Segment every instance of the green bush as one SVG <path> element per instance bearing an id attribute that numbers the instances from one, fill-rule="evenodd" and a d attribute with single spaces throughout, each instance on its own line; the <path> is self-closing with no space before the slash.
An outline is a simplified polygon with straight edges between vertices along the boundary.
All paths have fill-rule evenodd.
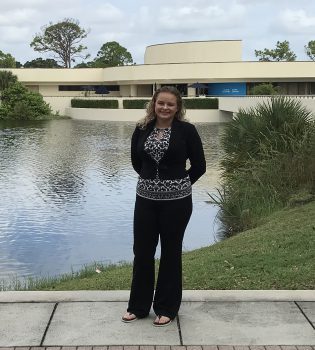
<path id="1" fill-rule="evenodd" d="M 269 102 L 263 102 L 259 104 L 254 108 L 244 109 L 240 109 L 233 120 L 226 125 L 225 131 L 222 137 L 222 145 L 225 152 L 225 156 L 223 160 L 223 166 L 225 173 L 233 172 L 252 159 L 264 159 L 268 153 L 279 152 L 287 153 L 292 151 L 296 143 L 303 138 L 305 134 L 313 125 L 312 118 L 312 113 L 302 106 L 300 101 L 286 97 L 272 97 Z"/>
<path id="2" fill-rule="evenodd" d="M 150 100 L 148 99 L 141 99 L 129 100 L 125 99 L 127 100 L 123 100 L 123 108 L 126 109 L 144 109 L 146 108 L 146 104 L 150 102 Z"/>
<path id="3" fill-rule="evenodd" d="M 7 88 L 2 91 L 1 99 L 2 103 L 0 107 L 0 118 L 3 119 L 29 120 L 44 119 L 51 115 L 51 109 L 49 105 L 44 101 L 42 96 L 38 93 L 30 91 L 26 88 L 19 82 L 15 82 Z"/>
<path id="4" fill-rule="evenodd" d="M 186 98 L 188 99 L 184 99 L 184 104 L 186 109 L 218 109 L 218 99 L 216 98 Z"/>
<path id="5" fill-rule="evenodd" d="M 222 138 L 222 144 L 224 151 L 224 156 L 221 162 L 222 172 L 222 187 L 216 195 L 210 194 L 211 200 L 221 208 L 219 216 L 222 223 L 222 231 L 224 236 L 230 236 L 238 232 L 257 226 L 263 218 L 276 210 L 288 205 L 291 197 L 301 192 L 308 193 L 312 196 L 315 192 L 315 124 L 311 117 L 311 113 L 299 104 L 301 103 L 289 98 L 278 97 L 273 99 L 268 103 L 264 103 L 248 110 L 240 110 L 233 121 L 226 125 Z"/>
<path id="6" fill-rule="evenodd" d="M 72 99 L 71 102 L 71 107 L 76 108 L 90 108 L 109 109 L 118 109 L 118 100 L 110 100 L 104 99 L 100 100 L 86 99 Z"/>

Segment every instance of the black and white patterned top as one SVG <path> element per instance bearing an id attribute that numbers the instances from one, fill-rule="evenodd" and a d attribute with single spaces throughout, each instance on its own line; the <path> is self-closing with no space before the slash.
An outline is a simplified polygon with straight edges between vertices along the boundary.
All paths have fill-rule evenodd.
<path id="1" fill-rule="evenodd" d="M 167 180 L 159 178 L 158 165 L 168 147 L 171 133 L 171 127 L 163 129 L 160 129 L 155 127 L 145 142 L 144 149 L 152 158 L 156 162 L 157 166 L 156 176 L 155 179 L 143 179 L 139 176 L 137 187 L 137 195 L 152 200 L 171 200 L 183 198 L 190 195 L 192 191 L 191 184 L 189 176 L 181 179 L 177 179 Z"/>

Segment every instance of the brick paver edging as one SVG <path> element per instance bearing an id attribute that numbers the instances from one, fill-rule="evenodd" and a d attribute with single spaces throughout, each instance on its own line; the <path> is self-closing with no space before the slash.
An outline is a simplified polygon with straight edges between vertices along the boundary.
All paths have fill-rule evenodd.
<path id="1" fill-rule="evenodd" d="M 266 346 L 260 345 L 262 346 L 222 346 L 218 345 L 206 346 L 205 345 L 199 346 L 161 346 L 163 345 L 155 346 L 143 346 L 145 345 L 137 346 L 120 346 L 114 345 L 116 346 L 64 346 L 60 347 L 56 346 L 42 347 L 0 347 L 0 350 L 315 350 L 315 345 L 305 346 L 284 346 L 278 345 L 272 346 L 270 345 Z"/>

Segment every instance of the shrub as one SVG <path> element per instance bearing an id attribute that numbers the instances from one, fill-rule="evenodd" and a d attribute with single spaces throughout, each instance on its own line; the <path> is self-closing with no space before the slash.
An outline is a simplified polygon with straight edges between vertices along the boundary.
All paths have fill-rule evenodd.
<path id="1" fill-rule="evenodd" d="M 76 108 L 91 108 L 110 109 L 118 109 L 118 100 L 108 100 L 103 99 L 99 100 L 81 99 L 72 99 L 71 102 L 71 107 Z"/>
<path id="2" fill-rule="evenodd" d="M 274 98 L 268 103 L 263 103 L 254 108 L 247 110 L 240 110 L 234 120 L 226 126 L 222 139 L 224 154 L 221 164 L 223 170 L 222 187 L 216 195 L 210 194 L 212 201 L 221 207 L 219 216 L 222 223 L 222 231 L 224 236 L 229 236 L 246 229 L 254 227 L 258 224 L 262 218 L 276 210 L 287 205 L 293 195 L 300 192 L 315 193 L 315 123 L 311 119 L 311 113 L 301 106 L 300 102 L 287 98 Z"/>
<path id="3" fill-rule="evenodd" d="M 144 109 L 146 108 L 146 104 L 150 102 L 150 100 L 148 99 L 141 99 L 129 100 L 125 99 L 127 100 L 123 100 L 123 108 L 126 109 Z"/>
<path id="4" fill-rule="evenodd" d="M 255 108 L 246 109 L 240 109 L 233 120 L 227 124 L 225 131 L 222 137 L 222 145 L 225 152 L 225 156 L 222 163 L 225 173 L 233 172 L 243 165 L 251 159 L 258 159 L 265 158 L 268 153 L 279 152 L 291 152 L 296 142 L 302 139 L 306 132 L 310 129 L 312 124 L 312 113 L 302 106 L 300 101 L 286 97 L 274 97 L 268 102 L 259 103 Z"/>
<path id="5" fill-rule="evenodd" d="M 187 98 L 189 99 L 184 99 L 184 104 L 186 109 L 218 109 L 218 99 L 216 98 Z"/>
<path id="6" fill-rule="evenodd" d="M 38 119 L 42 119 L 46 117 L 51 114 L 51 109 L 49 105 L 44 101 L 42 96 L 38 93 L 30 91 L 26 88 L 19 82 L 15 82 L 7 88 L 3 90 L 1 98 L 2 100 L 2 104 L 0 108 L 0 118 L 3 119 L 31 120 Z"/>

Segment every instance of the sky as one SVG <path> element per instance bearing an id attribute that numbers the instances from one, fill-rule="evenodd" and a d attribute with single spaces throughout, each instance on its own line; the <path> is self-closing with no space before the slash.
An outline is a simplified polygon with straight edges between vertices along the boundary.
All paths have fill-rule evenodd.
<path id="1" fill-rule="evenodd" d="M 274 49 L 277 41 L 289 40 L 290 48 L 297 54 L 297 60 L 308 60 L 303 47 L 311 40 L 315 40 L 315 0 L 171 0 L 161 0 L 157 1 L 143 0 L 0 0 L 0 50 L 13 56 L 22 64 L 37 57 L 52 58 L 51 54 L 44 54 L 35 51 L 29 46 L 35 35 L 41 32 L 41 28 L 50 23 L 54 24 L 66 18 L 72 18 L 78 20 L 81 27 L 90 31 L 87 37 L 82 43 L 88 48 L 84 53 L 90 53 L 92 60 L 103 44 L 110 41 L 116 41 L 131 53 L 134 61 L 138 64 L 142 64 L 146 47 L 150 45 L 174 42 L 214 40 L 242 40 L 243 61 L 257 60 L 254 50 L 260 50 L 265 48 Z"/>

